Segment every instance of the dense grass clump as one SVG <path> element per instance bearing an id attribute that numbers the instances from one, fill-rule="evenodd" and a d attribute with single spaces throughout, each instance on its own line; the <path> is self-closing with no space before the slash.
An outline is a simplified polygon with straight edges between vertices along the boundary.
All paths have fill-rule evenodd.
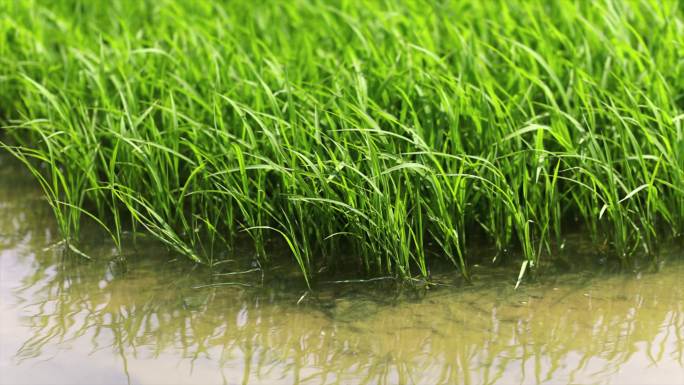
<path id="1" fill-rule="evenodd" d="M 198 261 L 211 262 L 241 234 L 248 234 L 261 261 L 268 261 L 268 239 L 283 239 L 307 278 L 323 266 L 354 263 L 375 274 L 428 275 L 428 258 L 448 258 L 468 277 L 468 248 L 474 237 L 494 244 L 498 250 L 520 249 L 522 273 L 561 246 L 564 235 L 581 224 L 598 245 L 607 245 L 617 258 L 625 259 L 637 252 L 655 254 L 658 241 L 684 230 L 684 3 L 676 0 L 446 1 L 224 1 L 216 0 L 0 1 L 0 109 L 8 149 L 29 165 L 45 190 L 67 240 L 77 238 L 81 216 L 88 215 L 107 227 L 117 243 L 123 227 L 142 227 L 174 249 Z"/>

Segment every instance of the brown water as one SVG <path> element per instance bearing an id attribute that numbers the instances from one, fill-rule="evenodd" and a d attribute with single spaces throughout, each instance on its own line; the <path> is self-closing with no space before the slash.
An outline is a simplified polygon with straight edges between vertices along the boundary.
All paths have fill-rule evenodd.
<path id="1" fill-rule="evenodd" d="M 260 281 L 258 271 L 239 276 L 216 276 L 216 272 L 180 261 L 170 261 L 167 251 L 147 241 L 128 248 L 124 260 L 109 243 L 94 236 L 83 249 L 94 258 L 91 262 L 63 252 L 50 213 L 31 179 L 0 157 L 0 384 L 59 384 L 302 383 L 393 383 L 536 384 L 540 383 L 625 384 L 684 384 L 684 265 L 679 247 L 669 248 L 670 257 L 659 273 L 605 274 L 574 273 L 551 275 L 513 291 L 513 275 L 510 271 L 481 273 L 474 286 L 440 287 L 428 291 L 402 290 L 392 285 L 327 284 L 307 296 L 300 280 L 290 280 L 284 272 L 262 286 L 246 286 Z M 208 282 L 227 282 L 231 285 L 203 287 Z"/>

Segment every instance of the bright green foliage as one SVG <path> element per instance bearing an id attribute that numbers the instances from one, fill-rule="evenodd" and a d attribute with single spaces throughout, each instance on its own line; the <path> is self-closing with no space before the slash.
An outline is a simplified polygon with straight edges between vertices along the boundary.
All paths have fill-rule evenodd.
<path id="1" fill-rule="evenodd" d="M 446 257 L 468 276 L 468 240 L 478 233 L 501 249 L 520 248 L 524 271 L 555 250 L 564 235 L 581 223 L 597 244 L 606 242 L 621 260 L 636 252 L 655 253 L 656 241 L 684 231 L 684 3 L 676 0 L 580 0 L 338 1 L 100 0 L 0 0 L 0 115 L 13 152 L 34 171 L 50 199 L 66 239 L 76 238 L 81 215 L 99 218 L 118 242 L 122 227 L 140 225 L 179 252 L 199 261 L 211 262 L 216 250 L 228 248 L 242 230 L 250 235 L 261 261 L 268 261 L 267 239 L 283 238 L 307 278 L 321 266 L 351 261 L 375 274 L 428 275 L 427 258 Z"/>

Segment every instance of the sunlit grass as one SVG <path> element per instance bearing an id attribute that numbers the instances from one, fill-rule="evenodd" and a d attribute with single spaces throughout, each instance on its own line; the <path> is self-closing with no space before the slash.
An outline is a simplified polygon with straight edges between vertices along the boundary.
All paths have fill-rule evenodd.
<path id="1" fill-rule="evenodd" d="M 268 263 L 268 240 L 282 238 L 307 279 L 323 266 L 358 265 L 370 273 L 404 277 L 429 274 L 429 258 L 447 258 L 467 278 L 470 240 L 475 237 L 494 244 L 497 250 L 520 249 L 522 273 L 559 249 L 565 234 L 581 226 L 598 244 L 607 244 L 615 258 L 625 259 L 637 252 L 656 255 L 659 239 L 681 234 L 684 224 L 684 4 L 674 0 L 585 1 L 569 0 L 545 3 L 525 1 L 274 1 L 270 2 L 174 1 L 0 1 L 0 105 L 7 148 L 30 166 L 49 198 L 65 238 L 76 241 L 84 213 L 106 226 L 117 244 L 125 227 L 142 228 L 193 260 L 210 263 L 244 231 L 253 242 L 260 263 Z"/>

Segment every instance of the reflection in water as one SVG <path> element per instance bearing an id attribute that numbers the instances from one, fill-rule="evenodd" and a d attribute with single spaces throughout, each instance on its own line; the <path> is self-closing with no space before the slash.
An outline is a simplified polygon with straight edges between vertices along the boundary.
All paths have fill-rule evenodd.
<path id="1" fill-rule="evenodd" d="M 0 338 L 0 383 L 414 383 L 684 383 L 684 264 L 673 257 L 660 274 L 610 275 L 565 274 L 513 290 L 510 282 L 480 280 L 474 287 L 440 288 L 418 298 L 384 287 L 376 288 L 332 285 L 300 299 L 304 289 L 299 281 L 277 280 L 261 287 L 246 286 L 259 278 L 248 274 L 230 285 L 201 287 L 216 278 L 210 270 L 179 261 L 171 262 L 164 249 L 141 241 L 125 259 L 95 235 L 86 249 L 93 261 L 62 255 L 48 211 L 31 181 L 0 158 Z"/>

